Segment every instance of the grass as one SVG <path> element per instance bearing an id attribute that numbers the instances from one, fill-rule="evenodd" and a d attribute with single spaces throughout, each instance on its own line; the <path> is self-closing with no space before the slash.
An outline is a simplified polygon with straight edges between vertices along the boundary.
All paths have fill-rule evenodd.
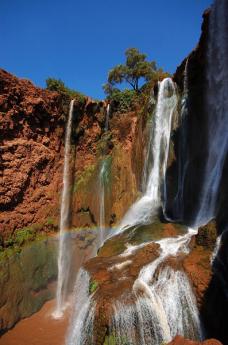
<path id="1" fill-rule="evenodd" d="M 90 179 L 93 175 L 96 169 L 96 165 L 90 164 L 92 165 L 88 165 L 80 175 L 81 176 L 77 177 L 73 187 L 73 193 L 77 192 L 80 189 L 84 188 L 87 184 Z"/>
<path id="2" fill-rule="evenodd" d="M 91 294 L 96 291 L 99 285 L 97 281 L 95 280 L 94 280 L 90 282 L 89 289 L 89 293 Z"/>

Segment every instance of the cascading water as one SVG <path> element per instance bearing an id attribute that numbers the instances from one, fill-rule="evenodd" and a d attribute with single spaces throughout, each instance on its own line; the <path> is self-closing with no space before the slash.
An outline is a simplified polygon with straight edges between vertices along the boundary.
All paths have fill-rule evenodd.
<path id="1" fill-rule="evenodd" d="M 205 168 L 204 176 L 196 218 L 196 223 L 201 225 L 206 223 L 216 215 L 216 207 L 218 196 L 219 187 L 223 170 L 224 162 L 227 156 L 228 144 L 228 92 L 228 20 L 228 4 L 227 0 L 216 0 L 211 11 L 209 25 L 209 38 L 207 58 L 207 81 L 206 104 L 206 108 L 208 116 L 207 141 L 207 160 Z"/>
<path id="2" fill-rule="evenodd" d="M 110 104 L 108 104 L 106 110 L 106 115 L 105 126 L 105 130 L 106 132 L 109 128 L 109 124 L 110 112 Z"/>
<path id="3" fill-rule="evenodd" d="M 168 238 L 157 242 L 161 248 L 161 253 L 159 257 L 140 271 L 138 278 L 134 283 L 133 290 L 136 300 L 135 304 L 125 303 L 125 300 L 117 301 L 113 308 L 114 315 L 111 324 L 111 331 L 115 336 L 118 345 L 123 343 L 123 339 L 127 339 L 129 343 L 134 345 L 139 344 L 145 345 L 149 344 L 156 345 L 160 344 L 164 342 L 168 342 L 178 334 L 193 339 L 201 339 L 200 322 L 194 294 L 185 273 L 181 271 L 175 270 L 168 266 L 160 269 L 157 278 L 155 275 L 161 263 L 170 256 L 175 256 L 179 253 L 188 251 L 188 245 L 192 235 L 196 233 L 193 229 L 189 229 L 189 231 L 186 235 L 175 238 Z"/>
<path id="4" fill-rule="evenodd" d="M 57 284 L 56 305 L 56 309 L 53 314 L 54 318 L 58 318 L 62 316 L 65 307 L 67 288 L 68 279 L 70 264 L 70 249 L 68 245 L 68 242 L 66 230 L 68 229 L 69 225 L 70 199 L 70 180 L 71 174 L 70 170 L 71 148 L 71 141 L 72 125 L 74 105 L 74 100 L 71 100 L 68 119 L 67 123 L 65 139 L 64 160 L 63 183 L 63 188 L 61 202 L 60 223 L 59 244 L 58 267 L 58 279 Z"/>
<path id="5" fill-rule="evenodd" d="M 168 157 L 170 138 L 172 119 L 173 114 L 177 105 L 177 97 L 175 84 L 173 82 L 170 78 L 165 78 L 159 85 L 158 100 L 153 120 L 153 124 L 150 137 L 147 157 L 144 169 L 149 172 L 147 175 L 145 192 L 141 198 L 133 204 L 124 217 L 120 224 L 119 230 L 115 233 L 121 232 L 124 228 L 139 224 L 145 224 L 150 223 L 153 216 L 156 212 L 161 203 L 161 184 L 164 182 Z"/>
<path id="6" fill-rule="evenodd" d="M 76 299 L 74 307 L 74 311 L 72 319 L 72 323 L 70 329 L 69 329 L 66 343 L 69 345 L 79 345 L 86 344 L 88 345 L 93 344 L 93 324 L 95 313 L 95 303 L 92 298 L 89 294 L 89 289 L 90 277 L 88 273 L 84 270 L 80 268 L 77 278 L 75 286 L 75 293 Z"/>
<path id="7" fill-rule="evenodd" d="M 156 345 L 170 341 L 175 335 L 179 334 L 194 339 L 201 339 L 201 334 L 199 317 L 195 299 L 191 286 L 186 275 L 183 271 L 175 270 L 166 265 L 161 265 L 169 257 L 188 252 L 188 245 L 192 235 L 197 233 L 190 228 L 187 234 L 177 237 L 164 239 L 156 242 L 160 245 L 160 256 L 150 264 L 142 268 L 133 286 L 133 290 L 127 292 L 126 301 L 124 296 L 113 304 L 113 316 L 109 326 L 109 334 L 114 336 L 115 344 L 120 345 L 127 343 L 134 345 L 140 344 L 145 345 L 149 344 Z M 168 157 L 172 117 L 177 105 L 177 97 L 175 85 L 169 77 L 160 83 L 158 98 L 149 145 L 149 151 L 145 164 L 145 170 L 149 172 L 146 181 L 146 187 L 143 197 L 134 204 L 127 213 L 121 223 L 119 232 L 130 226 L 149 223 L 161 204 L 161 185 L 165 177 Z M 90 340 L 93 333 L 92 327 L 95 313 L 95 304 L 92 294 L 78 310 L 78 314 L 74 317 L 67 345 L 85 345 L 90 344 Z M 114 265 L 109 269 L 121 269 L 132 263 L 130 259 L 120 265 Z M 127 251 L 120 256 L 129 256 L 136 250 L 137 246 L 127 247 Z M 133 295 L 136 303 L 128 303 L 129 294 Z M 89 333 L 82 328 L 82 324 L 89 325 Z M 137 247 L 145 246 L 141 244 Z M 79 316 L 83 313 L 83 317 Z"/>

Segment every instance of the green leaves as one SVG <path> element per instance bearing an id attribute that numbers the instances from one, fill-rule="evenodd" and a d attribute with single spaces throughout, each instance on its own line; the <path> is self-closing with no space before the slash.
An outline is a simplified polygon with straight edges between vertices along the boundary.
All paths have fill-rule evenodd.
<path id="1" fill-rule="evenodd" d="M 146 81 L 150 80 L 156 72 L 156 64 L 154 61 L 150 62 L 146 61 L 147 55 L 140 53 L 137 48 L 130 48 L 125 51 L 126 60 L 125 64 L 120 64 L 115 67 L 109 72 L 108 77 L 108 83 L 103 86 L 105 92 L 110 95 L 115 91 L 114 85 L 119 84 L 126 82 L 139 94 L 139 81 L 141 77 Z"/>
<path id="2" fill-rule="evenodd" d="M 61 79 L 49 78 L 47 79 L 46 80 L 46 88 L 51 91 L 55 91 L 67 96 L 71 98 L 72 99 L 74 99 L 79 102 L 83 103 L 85 98 L 85 96 L 79 92 L 74 90 L 67 87 Z"/>

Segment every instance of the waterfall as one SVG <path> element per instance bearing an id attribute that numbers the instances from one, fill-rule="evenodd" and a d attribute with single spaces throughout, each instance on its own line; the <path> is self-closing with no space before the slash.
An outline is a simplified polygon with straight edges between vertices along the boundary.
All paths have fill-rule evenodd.
<path id="1" fill-rule="evenodd" d="M 178 334 L 193 339 L 201 339 L 200 321 L 195 297 L 187 276 L 183 271 L 174 269 L 164 263 L 168 257 L 188 253 L 189 242 L 196 231 L 191 229 L 184 235 L 171 238 L 166 238 L 156 242 L 160 245 L 160 256 L 149 264 L 143 267 L 133 285 L 132 291 L 128 291 L 113 303 L 113 315 L 108 327 L 108 334 L 114 338 L 115 344 L 120 345 L 127 343 L 134 345 L 140 344 L 145 345 L 149 344 L 156 345 L 171 341 L 174 336 Z M 162 203 L 162 185 L 165 179 L 169 149 L 172 118 L 178 102 L 175 84 L 170 78 L 166 78 L 159 85 L 158 98 L 153 120 L 144 171 L 147 171 L 144 194 L 128 211 L 121 222 L 119 232 L 125 228 L 133 225 L 150 223 L 158 208 Z M 92 344 L 93 330 L 93 322 L 97 311 L 93 295 L 88 295 L 89 278 L 87 277 L 87 287 L 77 288 L 74 292 L 80 291 L 76 299 L 83 302 L 76 302 L 75 312 L 66 345 L 82 345 Z M 137 246 L 129 246 L 123 256 L 127 256 L 133 253 L 136 249 L 146 244 L 141 244 Z M 105 174 L 105 164 L 102 162 L 100 173 L 100 181 L 103 181 Z M 121 265 L 110 267 L 110 269 L 120 269 L 132 263 L 128 260 Z M 79 297 L 82 289 L 87 297 Z M 133 298 L 129 302 L 129 295 Z M 102 224 L 102 216 L 99 223 Z"/>
<path id="2" fill-rule="evenodd" d="M 106 160 L 103 160 L 101 166 L 99 176 L 99 192 L 100 198 L 99 217 L 100 239 L 100 246 L 104 243 L 105 237 L 105 233 L 104 235 L 105 229 L 105 189 L 106 171 Z"/>
<path id="3" fill-rule="evenodd" d="M 66 129 L 65 139 L 64 160 L 63 183 L 63 187 L 61 201 L 60 223 L 59 244 L 58 267 L 58 279 L 57 284 L 56 305 L 56 309 L 53 314 L 54 318 L 58 318 L 62 316 L 65 307 L 67 288 L 68 279 L 70 264 L 70 252 L 68 242 L 67 234 L 66 230 L 68 229 L 69 225 L 70 201 L 70 178 L 71 174 L 70 170 L 71 148 L 71 142 L 72 124 L 74 105 L 74 100 L 71 100 L 68 119 Z"/>
<path id="4" fill-rule="evenodd" d="M 149 172 L 147 174 L 145 191 L 142 197 L 131 206 L 121 222 L 117 233 L 121 232 L 124 228 L 139 224 L 145 224 L 150 223 L 152 218 L 157 212 L 158 207 L 161 205 L 161 185 L 164 181 L 165 177 L 169 148 L 172 119 L 173 114 L 177 105 L 177 97 L 175 84 L 173 82 L 170 78 L 165 78 L 159 85 L 158 99 L 152 125 L 148 148 L 148 153 L 146 158 L 144 170 Z"/>
<path id="5" fill-rule="evenodd" d="M 211 11 L 209 23 L 209 37 L 207 57 L 207 81 L 206 104 L 206 110 L 208 115 L 207 142 L 207 159 L 205 167 L 204 175 L 198 210 L 196 217 L 196 224 L 202 225 L 206 223 L 216 215 L 216 206 L 218 198 L 218 193 L 225 160 L 227 155 L 228 143 L 228 66 L 228 4 L 227 0 L 216 0 Z"/>
<path id="6" fill-rule="evenodd" d="M 216 240 L 215 246 L 210 259 L 211 264 L 212 266 L 216 258 L 221 247 L 222 241 L 222 235 L 219 235 Z"/>
<path id="7" fill-rule="evenodd" d="M 95 313 L 95 303 L 92 299 L 92 295 L 89 295 L 89 289 L 90 277 L 87 271 L 80 269 L 77 278 L 74 290 L 74 295 L 76 296 L 76 300 L 74 306 L 74 311 L 71 325 L 68 331 L 68 334 L 66 342 L 67 345 L 76 345 L 93 344 L 93 325 Z"/>
<path id="8" fill-rule="evenodd" d="M 199 317 L 195 297 L 188 279 L 185 273 L 181 271 L 175 270 L 168 266 L 159 269 L 160 265 L 164 260 L 170 256 L 175 256 L 179 253 L 184 253 L 188 252 L 188 245 L 192 235 L 197 232 L 191 228 L 186 235 L 175 238 L 168 238 L 156 242 L 160 244 L 161 250 L 160 256 L 150 264 L 142 268 L 137 279 L 134 284 L 133 289 L 135 296 L 135 303 L 128 304 L 124 299 L 115 303 L 113 307 L 113 317 L 111 323 L 111 334 L 115 335 L 116 344 L 122 344 L 124 339 L 134 345 L 138 344 L 147 345 L 147 344 L 156 345 L 170 341 L 178 334 L 193 339 L 198 339 L 202 338 Z M 157 270 L 159 270 L 158 275 L 155 277 Z"/>
<path id="9" fill-rule="evenodd" d="M 105 127 L 105 131 L 108 131 L 109 127 L 109 123 L 110 111 L 110 104 L 108 104 L 106 110 L 106 114 Z"/>
<path id="10" fill-rule="evenodd" d="M 105 186 L 107 183 L 107 159 L 103 159 L 100 167 L 99 178 L 99 215 L 100 241 L 100 246 L 104 243 L 105 237 Z M 106 110 L 105 133 L 106 131 L 107 133 L 109 126 L 110 105 L 108 103 Z"/>

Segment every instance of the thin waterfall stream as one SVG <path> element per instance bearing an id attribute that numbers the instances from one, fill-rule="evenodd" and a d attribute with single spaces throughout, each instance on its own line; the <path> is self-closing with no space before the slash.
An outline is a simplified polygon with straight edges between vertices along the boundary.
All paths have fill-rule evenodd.
<path id="1" fill-rule="evenodd" d="M 58 278 L 57 282 L 56 303 L 56 308 L 52 316 L 59 319 L 63 314 L 64 310 L 66 306 L 66 301 L 68 277 L 70 265 L 70 252 L 68 246 L 67 234 L 66 230 L 68 230 L 69 226 L 70 200 L 70 170 L 71 150 L 71 141 L 72 125 L 74 105 L 74 100 L 71 100 L 70 104 L 69 113 L 66 129 L 65 139 L 64 158 L 63 183 L 63 187 L 61 201 L 60 223 L 59 242 L 58 267 Z"/>
<path id="2" fill-rule="evenodd" d="M 99 188 L 98 186 L 99 199 L 99 246 L 102 246 L 105 240 L 106 235 L 105 232 L 106 227 L 105 220 L 105 188 L 108 182 L 107 179 L 107 160 L 103 157 L 102 161 L 101 162 L 99 174 Z M 106 108 L 105 125 L 105 132 L 107 132 L 109 127 L 110 108 L 110 104 L 108 104 Z"/>

